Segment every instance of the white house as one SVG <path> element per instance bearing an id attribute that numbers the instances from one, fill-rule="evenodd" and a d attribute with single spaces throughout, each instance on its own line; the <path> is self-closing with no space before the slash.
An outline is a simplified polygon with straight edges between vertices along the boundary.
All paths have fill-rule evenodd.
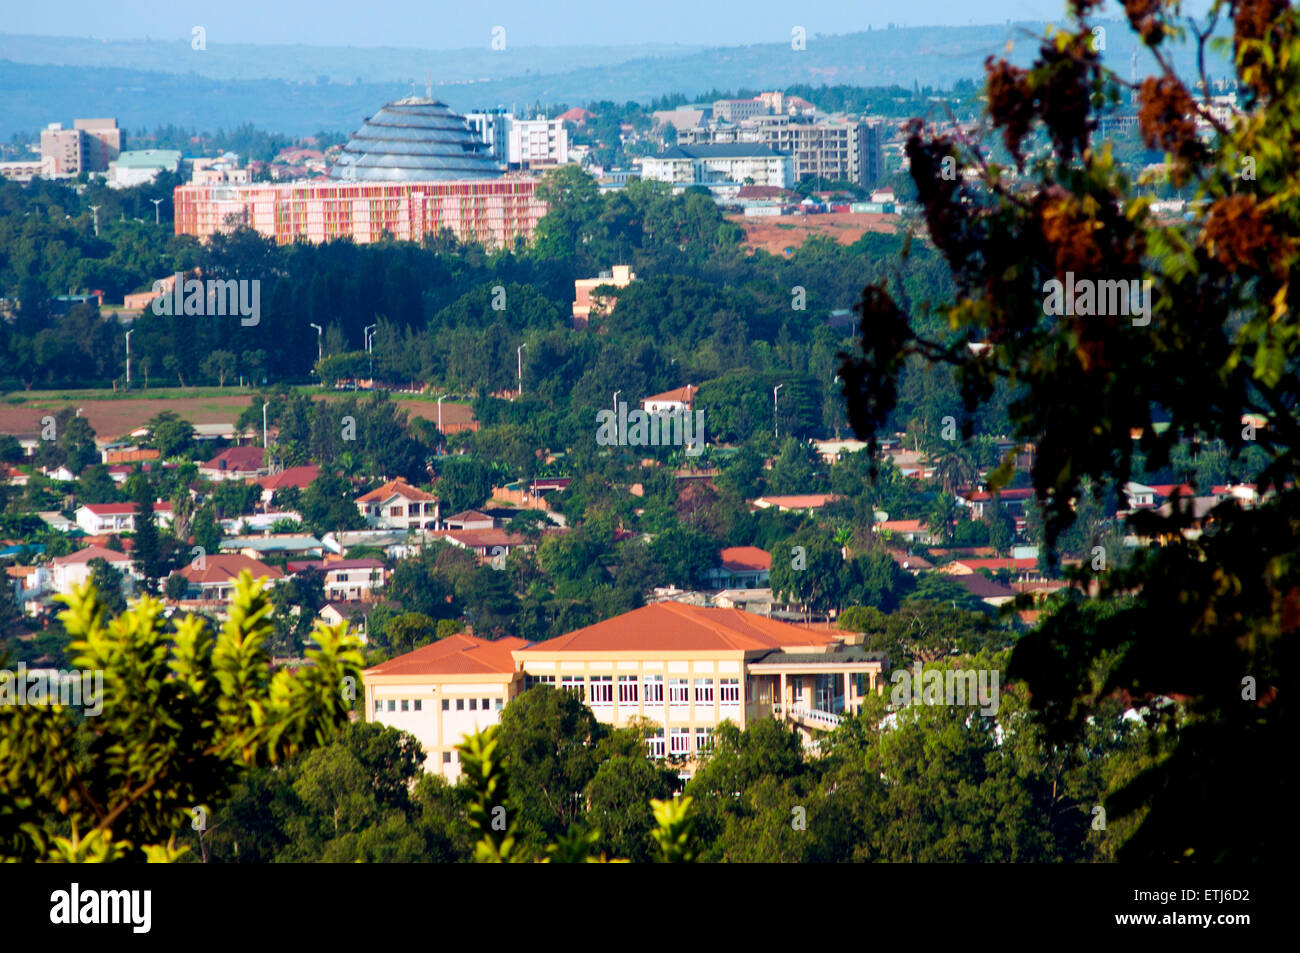
<path id="1" fill-rule="evenodd" d="M 75 511 L 74 515 L 77 525 L 91 535 L 135 531 L 136 503 L 124 503 L 122 504 L 84 504 Z M 157 524 L 163 526 L 170 526 L 173 518 L 172 506 L 169 502 L 154 502 L 154 517 Z"/>
<path id="2" fill-rule="evenodd" d="M 440 501 L 436 495 L 416 488 L 399 478 L 357 498 L 355 502 L 360 513 L 371 528 L 388 529 L 436 528 L 440 515 Z"/>
<path id="3" fill-rule="evenodd" d="M 640 401 L 643 410 L 650 414 L 688 413 L 692 411 L 693 403 L 699 388 L 692 385 L 686 386 L 644 398 Z"/>
<path id="4" fill-rule="evenodd" d="M 50 584 L 55 591 L 62 593 L 70 592 L 75 585 L 83 584 L 91 576 L 90 561 L 99 558 L 104 559 L 111 567 L 122 572 L 124 576 L 124 588 L 128 593 L 132 587 L 130 580 L 138 577 L 132 567 L 131 556 L 99 546 L 93 545 L 73 553 L 52 559 L 49 565 Z"/>

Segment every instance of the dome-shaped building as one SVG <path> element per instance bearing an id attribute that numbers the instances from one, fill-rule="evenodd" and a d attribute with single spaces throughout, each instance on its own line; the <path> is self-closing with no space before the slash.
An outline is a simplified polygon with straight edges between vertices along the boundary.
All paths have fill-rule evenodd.
<path id="1" fill-rule="evenodd" d="M 479 179 L 500 177 L 504 171 L 490 155 L 489 146 L 477 137 L 463 118 L 443 103 L 429 98 L 408 97 L 387 104 L 376 114 L 368 118 L 350 139 L 329 173 L 334 180 L 389 182 Z"/>

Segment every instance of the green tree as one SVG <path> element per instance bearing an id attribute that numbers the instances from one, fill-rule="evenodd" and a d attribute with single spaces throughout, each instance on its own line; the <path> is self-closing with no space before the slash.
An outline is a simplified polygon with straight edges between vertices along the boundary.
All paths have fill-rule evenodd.
<path id="1" fill-rule="evenodd" d="M 273 672 L 263 646 L 271 631 L 267 598 L 246 572 L 237 583 L 229 619 L 215 637 L 204 620 L 188 615 L 171 631 L 161 624 L 162 603 L 145 596 L 128 612 L 110 619 L 92 583 L 63 597 L 68 607 L 59 617 L 70 635 L 77 668 L 104 672 L 102 711 L 93 718 L 82 718 L 69 707 L 0 706 L 0 743 L 18 768 L 0 774 L 0 855 L 14 860 L 174 860 L 186 851 L 175 842 L 178 829 L 189 829 L 197 807 L 211 809 L 251 767 L 281 761 L 328 739 L 346 723 L 351 704 L 341 689 L 347 679 L 359 686 L 361 657 L 344 626 L 317 628 L 311 666 Z"/>

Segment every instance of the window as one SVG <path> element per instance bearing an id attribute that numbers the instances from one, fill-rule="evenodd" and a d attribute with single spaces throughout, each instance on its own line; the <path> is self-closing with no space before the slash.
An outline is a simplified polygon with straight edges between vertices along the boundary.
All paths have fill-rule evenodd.
<path id="1" fill-rule="evenodd" d="M 485 711 L 489 710 L 489 698 L 482 698 L 480 708 Z"/>
<path id="2" fill-rule="evenodd" d="M 724 678 L 720 679 L 719 690 L 719 699 L 722 704 L 738 704 L 740 700 L 739 678 Z"/>
<path id="3" fill-rule="evenodd" d="M 416 698 L 413 702 L 413 710 L 418 712 L 422 710 L 422 700 Z"/>
<path id="4" fill-rule="evenodd" d="M 442 762 L 445 764 L 449 764 L 451 761 L 451 751 L 444 751 L 442 754 Z"/>
<path id="5" fill-rule="evenodd" d="M 698 678 L 694 680 L 694 697 L 696 704 L 712 704 L 714 700 L 714 680 L 711 678 Z"/>
<path id="6" fill-rule="evenodd" d="M 618 676 L 618 700 L 620 704 L 636 703 L 638 700 L 638 685 L 636 676 Z"/>
<path id="7" fill-rule="evenodd" d="M 404 712 L 409 710 L 409 699 L 400 699 L 400 710 Z"/>
<path id="8" fill-rule="evenodd" d="M 546 675 L 536 676 L 525 674 L 525 682 L 524 687 L 526 691 L 540 684 L 546 684 L 554 687 L 555 683 L 555 675 Z"/>
<path id="9" fill-rule="evenodd" d="M 495 699 L 495 710 L 499 711 L 503 709 L 504 702 L 502 698 L 499 697 Z"/>
<path id="10" fill-rule="evenodd" d="M 649 751 L 650 757 L 663 758 L 666 754 L 664 732 L 662 729 L 646 732 L 646 741 Z"/>
<path id="11" fill-rule="evenodd" d="M 443 711 L 448 711 L 450 707 L 450 703 L 449 699 L 444 698 L 441 703 L 441 707 Z"/>
<path id="12" fill-rule="evenodd" d="M 561 690 L 569 690 L 576 694 L 579 699 L 585 699 L 584 680 L 583 676 L 562 676 L 560 680 L 560 686 Z"/>
<path id="13" fill-rule="evenodd" d="M 590 681 L 590 702 L 597 704 L 610 704 L 613 700 L 613 683 L 612 676 L 591 676 Z"/>
<path id="14" fill-rule="evenodd" d="M 476 708 L 477 703 L 477 699 L 471 698 L 469 700 L 469 710 L 472 711 L 478 710 Z"/>
<path id="15" fill-rule="evenodd" d="M 465 706 L 465 699 L 461 698 L 456 700 L 456 711 L 463 711 Z"/>
<path id="16" fill-rule="evenodd" d="M 696 753 L 703 753 L 711 749 L 712 745 L 713 728 L 697 728 L 695 733 L 696 737 Z"/>
<path id="17" fill-rule="evenodd" d="M 689 754 L 690 748 L 691 733 L 689 728 L 672 728 L 670 734 L 670 739 L 669 753 L 672 755 L 682 755 Z"/>
<path id="18" fill-rule="evenodd" d="M 396 701 L 393 699 L 389 699 L 387 702 L 387 711 L 391 712 L 395 711 L 396 707 Z"/>
<path id="19" fill-rule="evenodd" d="M 383 701 L 377 698 L 374 703 L 374 708 L 375 712 L 381 712 L 383 709 Z"/>
<path id="20" fill-rule="evenodd" d="M 671 678 L 668 683 L 669 693 L 669 703 L 675 705 L 684 705 L 689 704 L 689 680 L 685 678 Z"/>
<path id="21" fill-rule="evenodd" d="M 643 676 L 642 685 L 644 689 L 644 701 L 647 703 L 662 703 L 664 699 L 664 687 L 662 675 Z"/>

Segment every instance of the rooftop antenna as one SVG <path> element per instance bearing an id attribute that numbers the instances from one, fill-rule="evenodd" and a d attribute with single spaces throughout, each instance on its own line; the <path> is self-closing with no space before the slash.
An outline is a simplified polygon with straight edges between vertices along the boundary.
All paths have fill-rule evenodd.
<path id="1" fill-rule="evenodd" d="M 429 100 L 433 100 L 432 91 L 432 87 L 431 70 L 427 69 L 426 72 L 426 96 Z"/>

